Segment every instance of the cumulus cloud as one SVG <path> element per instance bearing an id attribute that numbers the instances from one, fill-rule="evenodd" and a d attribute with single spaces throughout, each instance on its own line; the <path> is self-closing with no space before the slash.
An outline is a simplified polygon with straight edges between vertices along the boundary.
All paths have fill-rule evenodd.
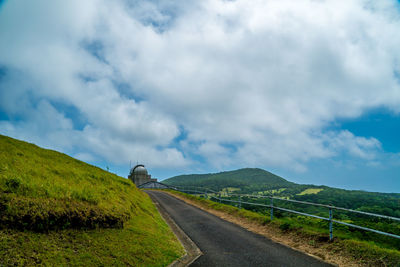
<path id="1" fill-rule="evenodd" d="M 0 66 L 1 108 L 11 119 L 0 123 L 2 133 L 37 141 L 48 146 L 73 151 L 83 159 L 105 159 L 120 164 L 136 158 L 158 167 L 191 166 L 205 163 L 217 168 L 248 166 L 288 166 L 299 171 L 305 170 L 308 162 L 314 159 L 333 158 L 343 154 L 374 163 L 382 149 L 378 139 L 357 136 L 346 130 L 326 130 L 337 118 L 355 118 L 372 108 L 383 107 L 400 113 L 399 63 L 400 59 L 399 9 L 396 1 L 270 1 L 264 0 L 208 1 L 111 1 L 97 0 L 56 2 L 43 0 L 34 2 L 7 1 L 0 11 Z M 77 110 L 73 116 L 68 114 L 59 103 Z M 84 125 L 77 128 L 77 121 Z"/>

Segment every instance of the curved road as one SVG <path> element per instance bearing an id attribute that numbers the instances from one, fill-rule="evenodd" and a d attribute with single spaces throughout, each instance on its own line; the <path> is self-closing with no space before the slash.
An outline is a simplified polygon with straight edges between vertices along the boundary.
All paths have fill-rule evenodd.
<path id="1" fill-rule="evenodd" d="M 200 249 L 204 254 L 189 266 L 290 266 L 294 266 L 298 267 L 303 266 L 332 266 L 309 256 L 274 242 L 260 235 L 248 231 L 241 227 L 226 221 L 184 202 L 165 193 L 157 191 L 146 191 L 154 201 L 159 203 L 167 212 L 169 215 Z"/>

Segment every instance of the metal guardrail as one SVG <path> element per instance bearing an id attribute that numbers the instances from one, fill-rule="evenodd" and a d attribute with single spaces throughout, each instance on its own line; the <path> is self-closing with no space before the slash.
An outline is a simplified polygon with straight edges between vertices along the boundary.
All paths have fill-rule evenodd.
<path id="1" fill-rule="evenodd" d="M 400 236 L 395 234 L 385 232 L 374 229 L 340 221 L 333 218 L 333 210 L 338 210 L 370 216 L 387 219 L 400 222 L 400 218 L 389 216 L 349 209 L 316 203 L 287 199 L 269 196 L 265 196 L 242 194 L 227 194 L 228 197 L 237 196 L 239 200 L 226 199 L 222 198 L 220 193 L 207 188 L 185 187 L 178 186 L 174 186 L 170 188 L 182 192 L 192 194 L 203 195 L 206 197 L 211 193 L 219 196 L 218 197 L 211 195 L 209 199 L 214 199 L 220 202 L 224 201 L 225 202 L 236 203 L 240 209 L 242 204 L 265 207 L 270 209 L 270 219 L 273 220 L 274 216 L 274 209 L 296 214 L 315 218 L 327 221 L 329 222 L 329 237 L 331 241 L 333 238 L 333 223 L 344 225 L 350 227 L 356 228 L 361 230 L 368 231 L 383 235 L 388 236 L 395 238 L 400 239 Z M 281 207 L 274 205 L 273 199 L 277 200 L 295 203 L 321 207 L 327 208 L 329 212 L 329 217 L 323 217 L 307 213 L 297 211 Z M 270 204 L 265 204 L 242 201 L 242 197 L 255 198 L 263 198 L 270 199 Z"/>

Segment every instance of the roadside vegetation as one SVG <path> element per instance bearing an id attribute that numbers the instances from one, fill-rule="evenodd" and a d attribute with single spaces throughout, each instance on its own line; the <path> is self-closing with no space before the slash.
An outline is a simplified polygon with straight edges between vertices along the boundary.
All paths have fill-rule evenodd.
<path id="1" fill-rule="evenodd" d="M 369 192 L 357 190 L 347 190 L 325 186 L 298 184 L 288 181 L 283 178 L 261 169 L 255 168 L 245 168 L 239 170 L 208 174 L 197 174 L 176 176 L 163 181 L 163 183 L 176 186 L 195 187 L 207 188 L 222 193 L 250 194 L 272 196 L 303 201 L 323 204 L 375 213 L 400 218 L 400 193 L 387 193 Z"/>
<path id="2" fill-rule="evenodd" d="M 149 197 L 128 180 L 55 151 L 43 149 L 38 146 L 0 135 L 0 266 L 18 265 L 31 266 L 40 264 L 54 266 L 97 266 L 110 265 L 153 266 L 165 266 L 183 254 L 183 249 L 160 215 Z"/>
<path id="3" fill-rule="evenodd" d="M 328 225 L 326 221 L 316 219 L 302 216 L 283 216 L 278 212 L 275 213 L 275 217 L 271 222 L 268 209 L 263 212 L 256 212 L 245 209 L 246 205 L 242 210 L 233 206 L 215 202 L 201 197 L 190 195 L 176 191 L 168 190 L 168 192 L 175 195 L 211 212 L 216 211 L 218 216 L 225 218 L 241 225 L 251 230 L 265 235 L 279 242 L 283 243 L 292 247 L 319 257 L 324 260 L 344 266 L 400 266 L 400 241 L 392 238 L 383 237 L 375 234 L 371 234 L 337 225 L 334 226 L 334 240 L 329 242 L 328 229 Z"/>
<path id="4" fill-rule="evenodd" d="M 288 199 L 334 206 L 344 208 L 400 218 L 400 193 L 388 193 L 368 192 L 356 190 L 347 190 L 322 186 L 298 184 L 289 182 L 283 178 L 261 169 L 251 168 L 246 168 L 233 171 L 210 174 L 192 175 L 184 175 L 171 178 L 162 182 L 172 185 L 181 185 L 187 188 L 194 187 L 201 187 L 211 189 L 208 196 L 220 196 L 225 199 L 238 201 L 238 194 L 246 194 L 258 196 L 271 196 L 283 199 Z M 333 214 L 333 219 L 393 234 L 400 235 L 400 225 L 398 221 L 370 216 L 334 209 Z M 336 224 L 333 235 L 379 244 L 380 247 L 400 250 L 400 240 Z M 329 217 L 329 210 L 325 207 L 321 207 L 290 202 L 274 199 L 274 205 L 280 207 L 327 218 Z M 322 229 L 326 232 L 328 222 L 315 220 L 308 217 L 300 217 L 292 213 L 275 211 L 275 217 L 289 218 L 294 223 L 300 220 L 302 225 L 307 225 L 315 229 Z M 242 197 L 241 201 L 263 204 L 270 204 L 268 198 Z M 265 207 L 244 205 L 246 209 L 259 213 L 265 213 Z"/>

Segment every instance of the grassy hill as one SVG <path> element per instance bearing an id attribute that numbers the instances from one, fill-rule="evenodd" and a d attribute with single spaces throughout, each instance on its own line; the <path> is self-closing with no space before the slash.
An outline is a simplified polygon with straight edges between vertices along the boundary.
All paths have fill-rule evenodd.
<path id="1" fill-rule="evenodd" d="M 167 265 L 183 253 L 182 248 L 168 227 L 162 219 L 148 196 L 142 192 L 130 181 L 55 151 L 43 149 L 38 146 L 0 135 L 0 266 L 17 265 L 80 265 L 84 266 L 115 265 L 131 265 L 162 266 Z"/>
<path id="2" fill-rule="evenodd" d="M 247 168 L 238 170 L 209 174 L 193 174 L 176 176 L 165 180 L 162 182 L 171 185 L 179 185 L 186 186 L 203 187 L 223 192 L 228 191 L 243 194 L 271 195 L 279 197 L 287 198 L 311 202 L 332 205 L 352 209 L 357 209 L 391 216 L 400 217 L 400 194 L 392 193 L 384 193 L 368 192 L 356 190 L 347 190 L 322 186 L 298 184 L 287 181 L 283 178 L 261 169 L 255 168 Z M 312 206 L 306 209 L 312 209 Z"/>
<path id="3" fill-rule="evenodd" d="M 207 174 L 194 174 L 177 176 L 164 180 L 163 183 L 171 185 L 206 187 L 215 190 L 221 190 L 225 188 L 235 188 L 243 191 L 264 190 L 269 190 L 278 188 L 295 186 L 295 184 L 284 179 L 283 178 L 264 170 L 256 168 L 246 168 L 238 170 Z"/>

